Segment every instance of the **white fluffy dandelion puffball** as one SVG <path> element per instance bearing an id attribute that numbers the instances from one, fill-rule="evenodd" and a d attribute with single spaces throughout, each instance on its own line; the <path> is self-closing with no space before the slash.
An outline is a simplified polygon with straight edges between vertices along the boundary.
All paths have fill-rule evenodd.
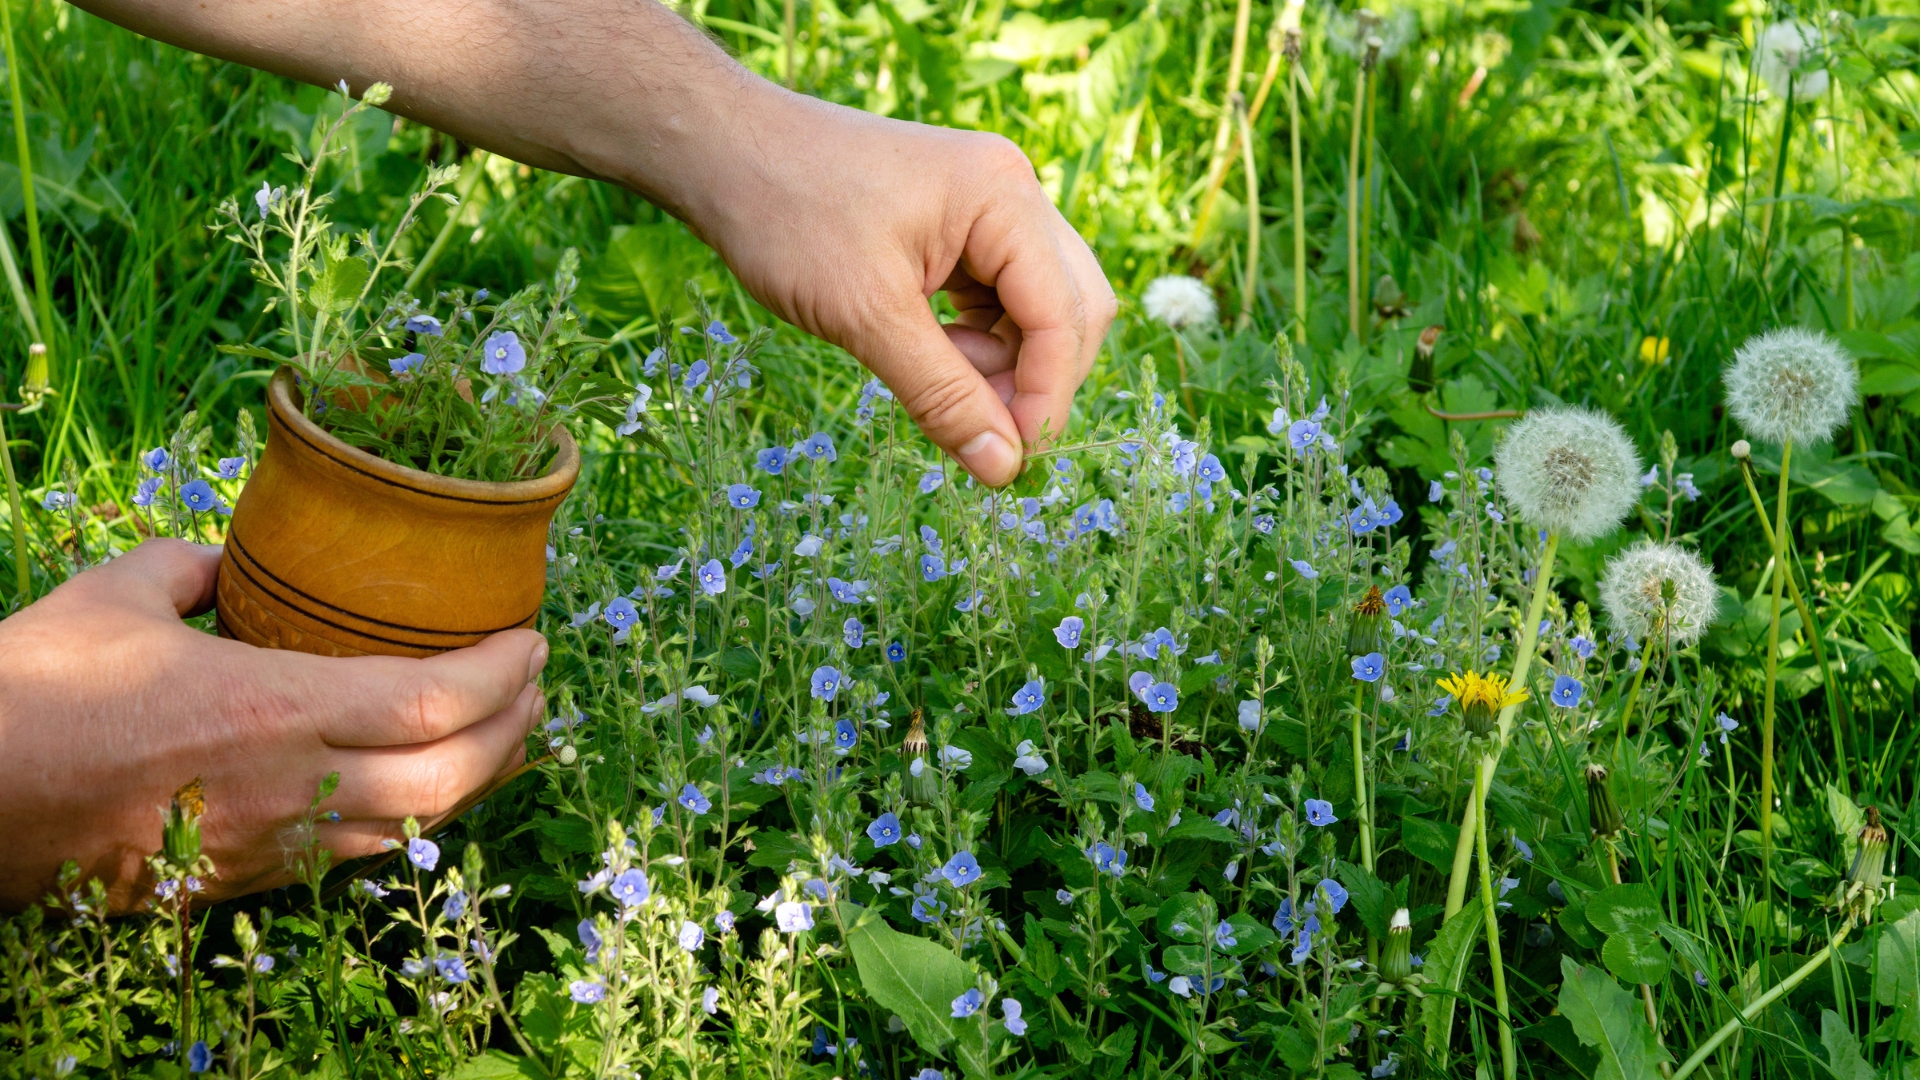
<path id="1" fill-rule="evenodd" d="M 1768 25 L 1755 47 L 1755 62 L 1761 79 L 1776 97 L 1787 99 L 1791 80 L 1791 96 L 1795 102 L 1806 102 L 1824 95 L 1829 87 L 1829 76 L 1824 67 L 1795 77 L 1794 72 L 1812 56 L 1821 52 L 1821 42 L 1817 30 L 1804 22 L 1792 20 Z"/>
<path id="2" fill-rule="evenodd" d="M 1805 445 L 1826 441 L 1845 423 L 1857 397 L 1858 378 L 1853 358 L 1836 342 L 1821 333 L 1790 327 L 1759 334 L 1744 343 L 1723 375 L 1729 409 L 1750 436 L 1777 444 L 1788 442 Z"/>
<path id="3" fill-rule="evenodd" d="M 1599 585 L 1601 602 L 1614 628 L 1643 641 L 1656 634 L 1666 636 L 1675 648 L 1682 648 L 1699 639 L 1711 624 L 1718 596 L 1711 569 L 1698 555 L 1678 545 L 1642 539 L 1609 560 Z M 1667 582 L 1671 582 L 1672 601 L 1666 600 Z"/>
<path id="4" fill-rule="evenodd" d="M 1494 457 L 1501 493 L 1528 523 L 1575 541 L 1590 541 L 1612 530 L 1640 498 L 1639 459 L 1632 442 L 1617 422 L 1602 412 L 1580 407 L 1550 407 L 1534 410 L 1509 428 Z"/>
<path id="5" fill-rule="evenodd" d="M 1160 277 L 1151 282 L 1141 298 L 1147 316 L 1176 330 L 1213 323 L 1217 317 L 1217 305 L 1210 289 L 1199 279 L 1185 275 L 1170 275 Z"/>

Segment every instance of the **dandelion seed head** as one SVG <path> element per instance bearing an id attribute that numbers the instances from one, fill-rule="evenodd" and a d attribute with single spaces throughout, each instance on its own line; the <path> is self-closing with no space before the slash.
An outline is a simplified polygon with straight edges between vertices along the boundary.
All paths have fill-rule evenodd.
<path id="1" fill-rule="evenodd" d="M 1749 338 L 1723 373 L 1729 410 L 1751 437 L 1777 444 L 1788 442 L 1805 445 L 1827 441 L 1846 421 L 1857 398 L 1858 378 L 1854 360 L 1839 344 L 1821 333 L 1789 326 Z"/>
<path id="2" fill-rule="evenodd" d="M 1790 95 L 1797 102 L 1805 102 L 1823 96 L 1829 87 L 1830 77 L 1825 67 L 1795 76 L 1795 72 L 1809 59 L 1823 51 L 1819 33 L 1813 26 L 1798 20 L 1771 23 L 1762 33 L 1754 49 L 1757 74 L 1774 96 L 1784 99 Z"/>
<path id="3" fill-rule="evenodd" d="M 1148 317 L 1176 330 L 1213 323 L 1217 318 L 1217 305 L 1210 289 L 1198 279 L 1187 275 L 1169 275 L 1158 278 L 1151 282 L 1142 297 L 1142 305 Z"/>
<path id="4" fill-rule="evenodd" d="M 1553 407 L 1533 411 L 1510 427 L 1495 456 L 1500 488 L 1508 503 L 1529 523 L 1577 541 L 1590 541 L 1612 530 L 1639 499 L 1639 459 L 1631 441 L 1617 422 L 1599 411 L 1576 407 Z"/>
<path id="5" fill-rule="evenodd" d="M 1674 647 L 1680 648 L 1699 640 L 1712 621 L 1718 595 L 1711 569 L 1698 555 L 1675 544 L 1642 540 L 1610 559 L 1600 582 L 1600 601 L 1615 629 L 1639 639 L 1662 634 L 1669 636 Z M 1670 607 L 1664 596 L 1666 582 L 1672 583 L 1673 598 Z"/>

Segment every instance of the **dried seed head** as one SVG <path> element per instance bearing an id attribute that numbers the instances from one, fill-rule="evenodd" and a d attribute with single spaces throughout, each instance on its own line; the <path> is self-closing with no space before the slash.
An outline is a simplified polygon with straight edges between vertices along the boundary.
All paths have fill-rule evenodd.
<path id="1" fill-rule="evenodd" d="M 1382 624 L 1386 609 L 1382 592 L 1377 584 L 1369 587 L 1368 591 L 1354 608 L 1349 622 L 1348 650 L 1350 655 L 1363 656 L 1380 650 L 1382 642 Z"/>
<path id="2" fill-rule="evenodd" d="M 1587 765 L 1585 772 L 1589 799 L 1590 825 L 1595 836 L 1604 839 L 1613 839 L 1624 829 L 1623 817 L 1611 790 L 1610 775 L 1605 767 L 1596 763 Z"/>
<path id="3" fill-rule="evenodd" d="M 1575 541 L 1590 541 L 1614 529 L 1640 498 L 1639 459 L 1632 442 L 1617 422 L 1599 411 L 1577 407 L 1554 407 L 1535 410 L 1509 428 L 1494 458 L 1501 492 L 1526 522 Z"/>
<path id="4" fill-rule="evenodd" d="M 1717 591 L 1710 567 L 1692 552 L 1675 544 L 1641 540 L 1609 560 L 1600 583 L 1600 599 L 1615 629 L 1644 641 L 1655 635 L 1664 635 L 1676 649 L 1697 641 L 1711 624 L 1717 600 Z"/>
<path id="5" fill-rule="evenodd" d="M 1732 456 L 1738 460 L 1745 460 L 1749 458 L 1751 453 L 1750 443 L 1745 438 L 1734 441 L 1730 449 Z"/>
<path id="6" fill-rule="evenodd" d="M 1864 808 L 1865 823 L 1858 835 L 1858 847 L 1847 877 L 1847 887 L 1869 895 L 1877 895 L 1883 887 L 1885 862 L 1889 847 L 1889 835 L 1882 822 L 1876 807 Z"/>
<path id="7" fill-rule="evenodd" d="M 1776 444 L 1791 442 L 1804 445 L 1826 441 L 1846 422 L 1857 397 L 1858 379 L 1854 360 L 1840 345 L 1823 334 L 1789 326 L 1750 338 L 1739 350 L 1723 374 L 1729 410 L 1750 436 Z"/>
<path id="8" fill-rule="evenodd" d="M 1211 290 L 1197 278 L 1185 275 L 1169 275 L 1158 278 L 1151 282 L 1142 297 L 1142 305 L 1148 317 L 1176 330 L 1213 323 L 1217 318 L 1217 305 Z"/>

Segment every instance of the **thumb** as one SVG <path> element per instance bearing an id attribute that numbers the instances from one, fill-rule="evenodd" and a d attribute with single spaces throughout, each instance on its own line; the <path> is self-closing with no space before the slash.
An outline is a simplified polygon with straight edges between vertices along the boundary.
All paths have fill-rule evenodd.
<path id="1" fill-rule="evenodd" d="M 80 575 L 73 583 L 90 591 L 99 590 L 106 599 L 168 616 L 187 617 L 202 613 L 212 606 L 222 548 L 218 546 L 197 544 L 173 539 L 157 538 L 146 540 L 131 551 Z"/>
<path id="2" fill-rule="evenodd" d="M 915 296 L 872 332 L 866 348 L 852 351 L 889 386 L 920 429 L 982 483 L 999 488 L 1015 479 L 1022 461 L 1019 430 L 1003 399 L 949 337 L 923 299 Z"/>

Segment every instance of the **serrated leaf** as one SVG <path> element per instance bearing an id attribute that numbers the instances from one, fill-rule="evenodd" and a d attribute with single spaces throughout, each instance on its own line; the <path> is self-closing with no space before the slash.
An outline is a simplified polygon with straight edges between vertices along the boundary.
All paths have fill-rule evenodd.
<path id="1" fill-rule="evenodd" d="M 940 1053 L 957 1037 L 951 1018 L 952 1001 L 979 983 L 977 973 L 951 951 L 932 942 L 895 931 L 876 914 L 869 914 L 856 905 L 842 904 L 843 917 L 850 926 L 846 936 L 863 987 L 876 1003 L 900 1016 L 919 1045 L 929 1053 Z"/>
<path id="2" fill-rule="evenodd" d="M 1376 937 L 1383 939 L 1388 936 L 1393 911 L 1401 905 L 1399 895 L 1364 867 L 1340 860 L 1335 865 L 1335 877 L 1348 890 L 1350 901 L 1363 924 Z"/>
<path id="3" fill-rule="evenodd" d="M 1613 885 L 1601 890 L 1586 903 L 1585 915 L 1591 925 L 1609 935 L 1630 933 L 1646 937 L 1656 934 L 1661 917 L 1658 898 L 1650 886 L 1642 883 Z"/>
<path id="4" fill-rule="evenodd" d="M 1241 841 L 1239 835 L 1209 818 L 1198 817 L 1184 821 L 1167 832 L 1168 841 L 1189 840 L 1204 840 L 1236 845 Z"/>
<path id="5" fill-rule="evenodd" d="M 307 299 L 316 310 L 338 315 L 348 310 L 359 296 L 370 275 L 370 269 L 364 260 L 350 256 L 335 259 L 313 280 L 307 292 Z"/>
<path id="6" fill-rule="evenodd" d="M 1568 1018 L 1582 1044 L 1599 1050 L 1600 1060 L 1594 1074 L 1595 1080 L 1659 1080 L 1658 1066 L 1672 1058 L 1658 1043 L 1630 993 L 1596 968 L 1581 965 L 1563 955 L 1561 961 L 1563 982 L 1558 1002 L 1560 1013 Z"/>
<path id="7" fill-rule="evenodd" d="M 1920 1009 L 1913 1008 L 1913 1003 L 1920 1000 L 1920 910 L 1914 910 L 1881 930 L 1876 952 L 1877 964 L 1874 975 L 1874 997 L 1880 1004 L 1905 1006 L 1902 1015 L 1900 1037 L 1913 1041 L 1920 1041 Z"/>
<path id="8" fill-rule="evenodd" d="M 544 1080 L 546 1074 L 535 1063 L 526 1058 L 496 1050 L 488 1050 L 481 1054 L 466 1060 L 448 1074 L 448 1080 Z"/>
<path id="9" fill-rule="evenodd" d="M 1859 1039 L 1851 1031 L 1842 1017 L 1830 1010 L 1821 1010 L 1821 1042 L 1827 1053 L 1827 1065 L 1835 1080 L 1876 1080 L 1876 1070 L 1862 1056 Z"/>
<path id="10" fill-rule="evenodd" d="M 1469 957 L 1483 927 L 1482 901 L 1476 894 L 1441 927 L 1427 951 L 1423 971 L 1440 989 L 1458 993 Z M 1437 1053 L 1450 1041 L 1456 998 L 1445 994 L 1428 994 L 1421 1003 L 1425 1045 L 1429 1051 Z"/>
<path id="11" fill-rule="evenodd" d="M 1629 984 L 1651 984 L 1660 980 L 1671 968 L 1671 958 L 1657 937 L 1634 932 L 1611 934 L 1602 950 L 1602 957 L 1609 971 Z"/>

